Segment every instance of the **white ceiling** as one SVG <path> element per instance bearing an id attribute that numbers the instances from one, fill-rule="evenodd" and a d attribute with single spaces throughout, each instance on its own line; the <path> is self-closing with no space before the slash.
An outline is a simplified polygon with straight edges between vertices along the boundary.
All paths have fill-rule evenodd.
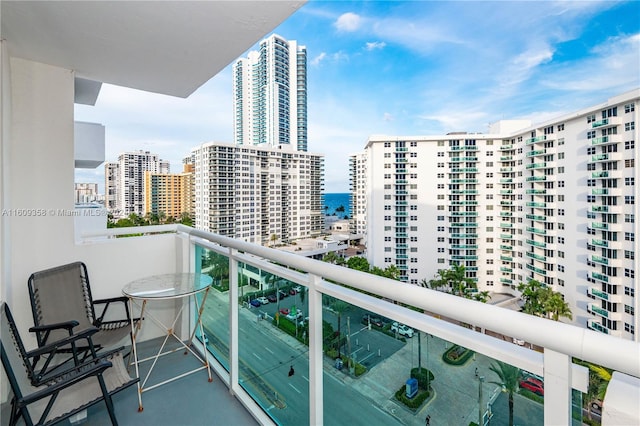
<path id="1" fill-rule="evenodd" d="M 74 70 L 77 76 L 90 80 L 182 97 L 186 97 L 237 58 L 304 4 L 306 0 L 296 1 L 45 1 L 13 1 L 1 0 L 1 37 L 7 44 L 10 55 Z"/>

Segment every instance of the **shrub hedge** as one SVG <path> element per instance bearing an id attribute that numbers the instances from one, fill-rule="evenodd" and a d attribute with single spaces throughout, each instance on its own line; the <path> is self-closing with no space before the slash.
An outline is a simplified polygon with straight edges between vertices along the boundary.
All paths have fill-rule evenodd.
<path id="1" fill-rule="evenodd" d="M 417 395 L 411 399 L 407 398 L 404 384 L 395 394 L 395 398 L 414 411 L 420 407 L 426 399 L 430 396 L 430 392 L 426 390 L 419 390 Z"/>
<path id="2" fill-rule="evenodd" d="M 473 356 L 474 352 L 468 349 L 458 345 L 454 345 L 446 351 L 444 353 L 442 356 L 443 361 L 448 364 L 458 366 L 462 365 L 465 363 Z"/>

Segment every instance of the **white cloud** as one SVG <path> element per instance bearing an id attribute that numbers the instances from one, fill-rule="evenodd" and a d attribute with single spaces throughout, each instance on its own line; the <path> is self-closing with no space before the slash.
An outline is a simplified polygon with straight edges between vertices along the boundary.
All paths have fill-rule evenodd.
<path id="1" fill-rule="evenodd" d="M 392 121 L 396 118 L 391 113 L 385 112 L 383 115 L 383 121 L 388 122 L 388 121 Z"/>
<path id="2" fill-rule="evenodd" d="M 374 42 L 367 42 L 365 46 L 365 49 L 368 51 L 372 51 L 378 49 L 383 49 L 386 45 L 386 43 L 385 42 L 381 42 L 378 41 Z"/>
<path id="3" fill-rule="evenodd" d="M 327 56 L 326 52 L 321 52 L 321 53 L 312 59 L 310 63 L 313 66 L 318 66 Z"/>
<path id="4" fill-rule="evenodd" d="M 361 27 L 362 19 L 359 15 L 349 12 L 341 15 L 336 21 L 333 25 L 340 31 L 349 32 L 353 32 L 357 30 Z"/>

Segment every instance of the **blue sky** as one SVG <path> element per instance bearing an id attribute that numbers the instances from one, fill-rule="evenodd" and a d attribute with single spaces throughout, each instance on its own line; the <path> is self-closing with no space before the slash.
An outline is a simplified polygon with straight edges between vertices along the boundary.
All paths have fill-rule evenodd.
<path id="1" fill-rule="evenodd" d="M 310 1 L 273 32 L 306 46 L 308 54 L 308 151 L 325 155 L 325 192 L 348 192 L 348 156 L 363 149 L 371 134 L 408 135 L 432 135 L 456 131 L 487 132 L 488 124 L 501 119 L 531 119 L 534 123 L 601 102 L 612 96 L 640 87 L 640 2 L 590 1 L 553 2 L 549 1 L 510 2 L 458 1 L 366 2 Z M 233 141 L 231 65 L 206 83 L 187 99 L 173 98 L 104 84 L 95 107 L 76 105 L 76 120 L 99 122 L 106 126 L 106 160 L 115 161 L 120 152 L 140 149 L 149 150 L 171 162 L 172 172 L 180 172 L 180 160 L 203 141 Z M 104 183 L 104 167 L 93 170 L 77 171 L 75 181 Z"/>

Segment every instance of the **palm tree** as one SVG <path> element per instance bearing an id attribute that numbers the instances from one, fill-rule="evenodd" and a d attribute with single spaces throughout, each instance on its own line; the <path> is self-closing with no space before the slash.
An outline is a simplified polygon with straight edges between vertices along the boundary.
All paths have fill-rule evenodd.
<path id="1" fill-rule="evenodd" d="M 500 361 L 497 361 L 488 368 L 498 376 L 499 380 L 490 382 L 499 386 L 508 394 L 509 420 L 509 426 L 513 426 L 514 422 L 514 401 L 513 396 L 515 392 L 517 392 L 521 375 L 521 370 L 518 368 Z"/>
<path id="2" fill-rule="evenodd" d="M 271 245 L 273 246 L 277 240 L 278 239 L 278 235 L 274 234 L 273 233 L 270 237 L 270 240 L 272 244 Z"/>
<path id="3" fill-rule="evenodd" d="M 350 305 L 346 302 L 338 299 L 334 299 L 330 304 L 331 309 L 337 313 L 338 321 L 338 358 L 342 357 L 341 356 L 341 318 L 342 314 Z"/>
<path id="4" fill-rule="evenodd" d="M 567 302 L 565 302 L 561 293 L 557 292 L 551 292 L 545 299 L 544 306 L 545 312 L 551 315 L 551 319 L 558 321 L 561 316 L 572 320 L 572 313 Z"/>
<path id="5" fill-rule="evenodd" d="M 543 316 L 544 314 L 543 300 L 545 295 L 544 290 L 547 286 L 537 281 L 532 279 L 525 284 L 521 282 L 516 289 L 521 292 L 521 297 L 525 303 L 522 308 L 522 312 L 538 316 Z"/>

